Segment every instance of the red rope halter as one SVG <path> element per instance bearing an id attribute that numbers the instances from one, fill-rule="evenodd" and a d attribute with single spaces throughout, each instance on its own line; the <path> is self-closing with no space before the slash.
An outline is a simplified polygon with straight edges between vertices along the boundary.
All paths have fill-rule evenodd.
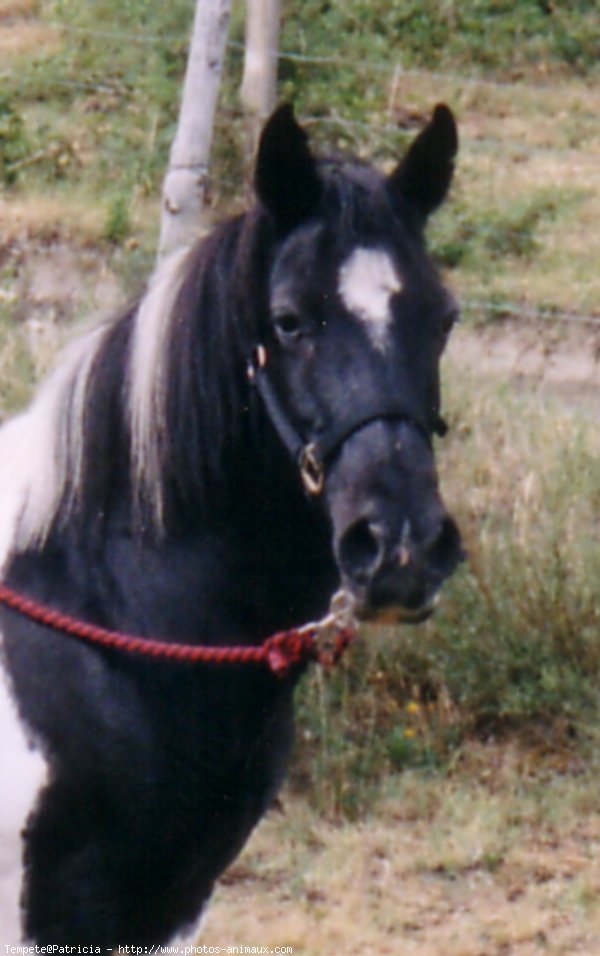
<path id="1" fill-rule="evenodd" d="M 224 647 L 171 643 L 122 633 L 87 623 L 55 610 L 15 591 L 0 583 L 0 604 L 42 625 L 93 644 L 156 658 L 193 663 L 224 664 L 266 664 L 275 675 L 284 676 L 296 665 L 312 661 L 328 666 L 335 664 L 355 635 L 356 628 L 348 604 L 335 608 L 335 602 L 341 603 L 337 596 L 333 600 L 331 613 L 322 621 L 276 633 L 258 646 L 234 646 Z"/>

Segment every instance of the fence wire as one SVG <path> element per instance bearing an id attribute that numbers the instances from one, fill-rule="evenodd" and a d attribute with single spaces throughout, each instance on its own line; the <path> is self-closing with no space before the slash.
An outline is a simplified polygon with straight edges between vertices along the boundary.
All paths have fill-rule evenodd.
<path id="1" fill-rule="evenodd" d="M 444 71 L 430 71 L 404 67 L 399 61 L 363 59 L 358 63 L 352 63 L 346 58 L 338 56 L 308 54 L 302 51 L 280 50 L 275 55 L 279 62 L 294 62 L 308 65 L 342 67 L 353 66 L 356 70 L 380 72 L 395 76 L 438 80 L 444 82 L 509 90 L 514 89 L 515 85 L 533 92 L 552 92 L 551 84 L 542 82 L 532 83 L 519 80 L 517 85 L 514 81 L 502 80 L 475 74 L 461 74 Z M 162 35 L 127 33 L 83 27 L 62 22 L 50 21 L 48 26 L 59 31 L 89 36 L 101 39 L 110 39 L 120 43 L 130 42 L 134 43 L 167 46 L 172 46 L 186 41 L 181 35 Z M 235 51 L 241 55 L 245 48 L 241 41 L 229 40 L 227 44 L 228 49 Z"/>

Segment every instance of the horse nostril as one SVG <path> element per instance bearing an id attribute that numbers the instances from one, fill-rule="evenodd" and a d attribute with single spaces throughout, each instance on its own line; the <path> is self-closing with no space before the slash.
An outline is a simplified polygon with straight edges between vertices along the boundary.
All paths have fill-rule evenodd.
<path id="1" fill-rule="evenodd" d="M 366 583 L 380 565 L 383 553 L 383 545 L 380 532 L 365 518 L 357 521 L 346 530 L 339 543 L 338 552 L 340 568 L 344 574 L 357 580 L 361 583 Z"/>
<path id="2" fill-rule="evenodd" d="M 436 570 L 446 575 L 451 573 L 466 556 L 462 545 L 459 529 L 451 517 L 447 516 L 442 520 L 438 534 L 428 549 L 428 556 L 429 560 Z"/>

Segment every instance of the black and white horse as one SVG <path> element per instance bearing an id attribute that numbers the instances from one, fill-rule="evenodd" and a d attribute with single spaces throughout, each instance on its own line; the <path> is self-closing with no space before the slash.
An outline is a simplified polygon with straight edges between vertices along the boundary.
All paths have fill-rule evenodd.
<path id="1" fill-rule="evenodd" d="M 323 616 L 336 589 L 351 595 L 358 616 L 418 620 L 429 614 L 436 592 L 461 559 L 460 536 L 439 495 L 431 435 L 441 427 L 438 364 L 457 310 L 426 254 L 423 232 L 428 215 L 442 202 L 451 180 L 458 139 L 452 113 L 440 105 L 396 169 L 386 176 L 355 160 L 315 160 L 289 106 L 277 109 L 263 130 L 255 172 L 257 206 L 158 267 L 141 302 L 72 346 L 26 411 L 0 429 L 0 565 L 5 586 L 84 622 L 169 643 L 258 646 L 267 636 Z M 217 665 L 157 659 L 84 643 L 5 608 L 0 612 L 3 640 L 0 694 L 0 943 L 154 945 L 191 932 L 219 874 L 239 851 L 282 782 L 292 737 L 292 696 L 302 665 L 282 677 L 257 664 Z"/>

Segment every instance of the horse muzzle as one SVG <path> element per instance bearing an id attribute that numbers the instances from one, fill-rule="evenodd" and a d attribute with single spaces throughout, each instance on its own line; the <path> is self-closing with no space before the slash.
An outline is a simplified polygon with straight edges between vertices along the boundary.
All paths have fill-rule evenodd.
<path id="1" fill-rule="evenodd" d="M 399 535 L 391 535 L 383 524 L 367 518 L 359 518 L 344 531 L 337 543 L 336 552 L 344 588 L 352 594 L 355 604 L 355 612 L 361 619 L 391 624 L 400 623 L 421 623 L 433 613 L 440 587 L 465 557 L 458 528 L 449 514 L 441 513 L 425 535 L 414 532 L 409 521 L 405 520 Z"/>

